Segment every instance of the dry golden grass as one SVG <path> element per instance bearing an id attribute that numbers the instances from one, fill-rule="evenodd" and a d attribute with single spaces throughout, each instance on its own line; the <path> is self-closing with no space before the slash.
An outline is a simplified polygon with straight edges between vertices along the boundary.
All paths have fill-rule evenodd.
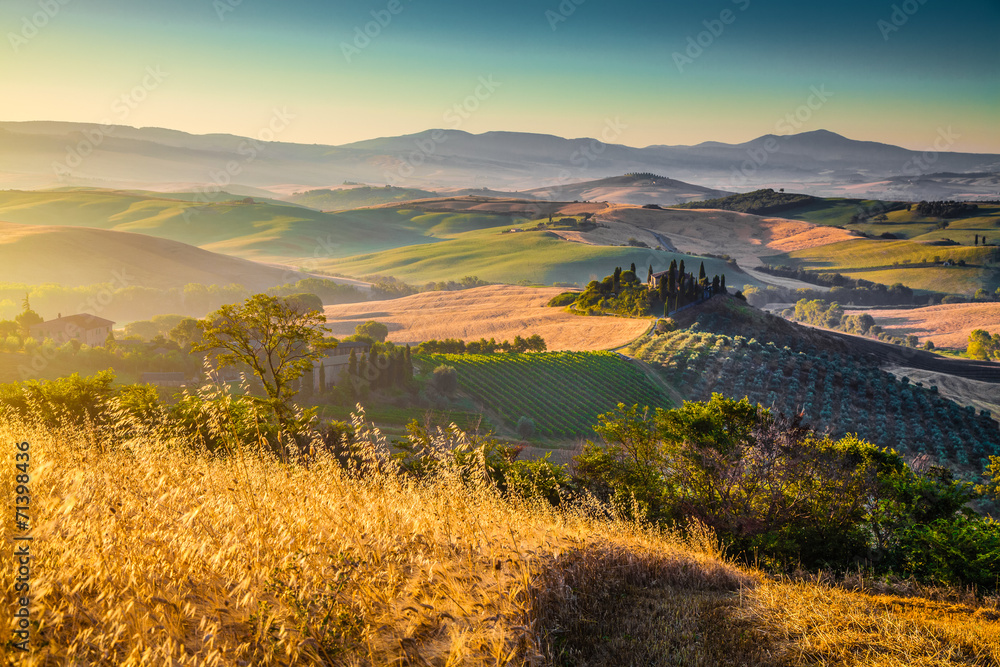
<path id="1" fill-rule="evenodd" d="M 398 343 L 414 343 L 432 339 L 459 338 L 467 341 L 488 338 L 512 340 L 517 335 L 538 334 L 544 338 L 549 350 L 587 351 L 608 349 L 626 344 L 646 331 L 651 323 L 647 320 L 610 317 L 583 317 L 567 313 L 563 309 L 545 307 L 548 300 L 565 290 L 557 288 L 534 288 L 503 285 L 495 285 L 454 292 L 428 292 L 394 300 L 330 306 L 325 309 L 328 325 L 335 336 L 353 334 L 356 325 L 370 319 L 385 323 L 389 328 L 388 340 Z"/>
<path id="2" fill-rule="evenodd" d="M 31 441 L 33 534 L 32 615 L 40 624 L 31 637 L 34 651 L 26 658 L 8 651 L 6 661 L 26 665 L 491 665 L 550 664 L 560 633 L 609 593 L 655 582 L 687 590 L 734 590 L 750 578 L 717 558 L 710 546 L 697 550 L 673 537 L 621 523 L 504 501 L 486 484 L 463 485 L 450 474 L 419 484 L 389 473 L 346 474 L 332 458 L 319 454 L 309 466 L 284 464 L 264 453 L 241 451 L 224 458 L 188 451 L 160 438 L 135 438 L 113 445 L 98 434 L 79 430 L 58 432 L 8 422 L 0 425 L 2 442 Z M 13 609 L 13 580 L 3 575 L 4 609 Z M 13 498 L 12 475 L 4 475 L 0 487 L 5 498 Z M 11 549 L 4 549 L 0 564 L 5 573 L 12 571 Z M 5 521 L 4 541 L 11 545 L 12 527 Z"/>
<path id="3" fill-rule="evenodd" d="M 986 329 L 992 333 L 1000 332 L 1000 302 L 945 304 L 920 308 L 900 310 L 889 309 L 877 310 L 849 311 L 845 314 L 857 314 L 866 313 L 875 318 L 876 323 L 894 335 L 917 335 L 922 342 L 930 340 L 938 347 L 964 350 L 967 346 L 969 333 L 976 329 Z"/>
<path id="4" fill-rule="evenodd" d="M 88 429 L 52 430 L 8 420 L 0 423 L 0 439 L 7 444 L 26 439 L 32 443 L 32 587 L 33 651 L 25 656 L 4 645 L 3 662 L 21 665 L 747 665 L 929 665 L 996 665 L 1000 659 L 1000 611 L 994 606 L 852 592 L 809 581 L 772 581 L 724 562 L 707 530 L 691 530 L 687 538 L 611 519 L 596 501 L 558 510 L 499 497 L 474 464 L 462 474 L 444 464 L 440 475 L 419 483 L 394 473 L 381 456 L 385 446 L 376 430 L 362 431 L 368 464 L 350 473 L 323 452 L 294 465 L 252 448 L 231 448 L 227 456 L 214 456 L 164 435 L 98 433 Z M 465 440 L 458 432 L 439 435 L 434 446 L 443 452 Z M 13 609 L 14 581 L 4 574 L 4 609 Z M 13 498 L 13 475 L 2 476 L 0 493 Z M 3 549 L 0 566 L 12 572 L 11 549 Z M 11 545 L 12 526 L 5 521 L 3 539 Z"/>
<path id="5" fill-rule="evenodd" d="M 751 624 L 761 640 L 772 648 L 771 658 L 775 664 L 800 665 L 842 665 L 846 667 L 900 667 L 954 665 L 992 666 L 1000 663 L 1000 611 L 995 607 L 932 601 L 924 598 L 866 594 L 801 581 L 797 582 L 767 582 L 744 591 L 738 615 Z"/>

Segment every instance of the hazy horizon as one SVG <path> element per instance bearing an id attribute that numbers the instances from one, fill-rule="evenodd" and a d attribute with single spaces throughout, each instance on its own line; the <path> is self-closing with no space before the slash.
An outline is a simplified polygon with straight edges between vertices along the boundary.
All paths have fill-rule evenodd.
<path id="1" fill-rule="evenodd" d="M 994 120 L 1000 104 L 1000 65 L 991 45 L 1000 7 L 986 0 L 968 0 L 946 6 L 918 1 L 807 6 L 785 1 L 729 0 L 713 5 L 636 2 L 614 7 L 578 0 L 471 5 L 447 1 L 418 4 L 405 0 L 379 0 L 366 6 L 298 0 L 275 7 L 251 0 L 180 0 L 169 4 L 121 1 L 15 0 L 0 7 L 7 43 L 4 60 L 5 117 L 12 121 L 52 120 L 169 128 L 191 133 L 257 136 L 278 108 L 295 117 L 275 140 L 336 145 L 439 128 L 481 133 L 489 131 L 532 132 L 567 137 L 597 137 L 609 121 L 625 127 L 614 142 L 630 146 L 692 145 L 707 141 L 739 143 L 767 134 L 786 134 L 825 129 L 852 138 L 927 151 L 942 128 L 952 128 L 957 138 L 949 151 L 1000 154 L 1000 133 Z"/>

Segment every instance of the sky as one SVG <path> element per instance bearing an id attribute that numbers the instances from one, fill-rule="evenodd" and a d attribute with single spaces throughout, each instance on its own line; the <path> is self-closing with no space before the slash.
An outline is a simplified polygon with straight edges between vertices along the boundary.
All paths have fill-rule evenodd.
<path id="1" fill-rule="evenodd" d="M 303 143 L 341 144 L 441 127 L 477 133 L 496 130 L 546 133 L 566 137 L 598 137 L 633 146 L 697 144 L 704 141 L 743 142 L 762 135 L 826 129 L 854 138 L 928 150 L 944 131 L 955 138 L 950 150 L 1000 153 L 1000 2 L 996 0 L 846 0 L 818 3 L 783 0 L 714 0 L 706 2 L 579 0 L 95 0 L 5 0 L 0 3 L 0 120 L 59 120 L 164 127 L 200 134 L 220 132 Z"/>

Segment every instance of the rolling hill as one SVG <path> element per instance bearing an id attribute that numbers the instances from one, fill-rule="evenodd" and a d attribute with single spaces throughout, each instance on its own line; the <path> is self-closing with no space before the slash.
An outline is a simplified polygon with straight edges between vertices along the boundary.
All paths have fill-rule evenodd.
<path id="1" fill-rule="evenodd" d="M 95 229 L 14 224 L 0 221 L 0 282 L 35 284 L 56 283 L 69 287 L 113 283 L 118 287 L 136 286 L 162 289 L 179 288 L 191 283 L 210 285 L 240 284 L 251 290 L 261 290 L 304 278 L 302 274 L 208 251 L 177 242 L 141 234 Z"/>
<path id="2" fill-rule="evenodd" d="M 564 184 L 527 190 L 525 194 L 542 199 L 556 201 L 603 201 L 627 204 L 643 205 L 650 204 L 670 205 L 695 200 L 725 196 L 730 193 L 699 186 L 651 174 L 629 174 L 590 181 Z"/>
<path id="3" fill-rule="evenodd" d="M 438 193 L 412 188 L 357 186 L 350 186 L 337 189 L 319 189 L 298 193 L 286 198 L 286 201 L 322 211 L 341 211 L 382 204 L 395 203 L 422 198 L 439 197 Z"/>

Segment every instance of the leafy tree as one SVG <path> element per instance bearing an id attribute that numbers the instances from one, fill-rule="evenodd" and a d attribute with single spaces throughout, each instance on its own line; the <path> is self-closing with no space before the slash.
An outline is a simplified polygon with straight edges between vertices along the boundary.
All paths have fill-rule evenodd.
<path id="1" fill-rule="evenodd" d="M 355 330 L 357 335 L 367 336 L 374 340 L 381 342 L 385 342 L 388 334 L 388 326 L 382 323 L 370 320 L 358 325 Z"/>
<path id="2" fill-rule="evenodd" d="M 22 302 L 22 312 L 14 318 L 20 330 L 22 338 L 27 338 L 30 334 L 30 328 L 35 325 L 40 324 L 44 322 L 43 318 L 31 308 L 28 294 L 26 294 Z"/>
<path id="3" fill-rule="evenodd" d="M 458 386 L 456 369 L 452 366 L 446 365 L 440 365 L 432 371 L 432 382 L 435 388 L 442 393 L 449 396 L 455 393 Z"/>
<path id="4" fill-rule="evenodd" d="M 222 366 L 247 365 L 263 386 L 266 396 L 265 401 L 272 410 L 282 430 L 288 433 L 296 433 L 299 427 L 294 418 L 291 403 L 295 393 L 293 383 L 313 368 L 315 362 L 336 345 L 336 341 L 325 337 L 322 327 L 326 317 L 319 311 L 304 311 L 301 307 L 282 298 L 256 294 L 240 304 L 225 305 L 198 324 L 204 338 L 193 346 L 193 350 L 210 352 Z"/>
<path id="5" fill-rule="evenodd" d="M 169 338 L 182 345 L 194 344 L 200 340 L 202 336 L 202 331 L 198 324 L 198 320 L 191 318 L 184 318 L 171 329 L 167 334 Z"/>
<path id="6" fill-rule="evenodd" d="M 320 297 L 314 294 L 302 292 L 292 294 L 284 297 L 286 301 L 294 307 L 304 312 L 318 311 L 323 312 L 323 302 Z"/>

